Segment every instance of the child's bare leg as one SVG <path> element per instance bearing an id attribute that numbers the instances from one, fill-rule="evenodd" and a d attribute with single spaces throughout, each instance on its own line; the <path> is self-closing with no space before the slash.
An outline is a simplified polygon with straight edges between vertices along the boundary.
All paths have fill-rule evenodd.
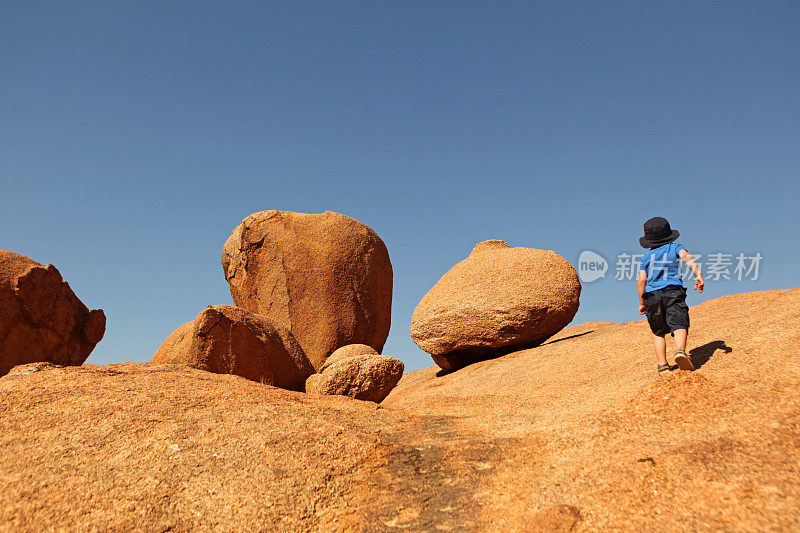
<path id="1" fill-rule="evenodd" d="M 688 329 L 678 329 L 673 332 L 675 342 L 676 350 L 680 350 L 685 351 L 687 345 Z"/>
<path id="2" fill-rule="evenodd" d="M 666 355 L 666 341 L 664 335 L 654 335 L 654 346 L 657 359 L 659 365 L 667 364 Z"/>

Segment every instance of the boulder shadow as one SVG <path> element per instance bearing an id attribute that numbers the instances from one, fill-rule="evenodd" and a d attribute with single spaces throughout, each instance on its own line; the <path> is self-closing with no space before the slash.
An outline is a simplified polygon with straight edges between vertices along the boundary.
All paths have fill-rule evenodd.
<path id="1" fill-rule="evenodd" d="M 594 332 L 594 329 L 584 332 L 564 337 L 553 340 L 537 341 L 488 350 L 484 349 L 468 349 L 458 350 L 445 355 L 451 362 L 451 368 L 439 370 L 434 376 L 441 377 L 452 373 L 476 363 L 488 360 L 495 359 L 514 352 L 525 350 L 555 343 L 583 336 Z"/>
<path id="2" fill-rule="evenodd" d="M 689 355 L 695 368 L 698 369 L 714 356 L 719 349 L 725 354 L 730 353 L 734 350 L 731 347 L 727 346 L 725 341 L 721 340 L 716 340 L 692 349 L 689 351 Z"/>
<path id="3" fill-rule="evenodd" d="M 540 345 L 547 345 L 566 340 L 572 339 L 586 335 L 594 332 L 594 330 L 589 330 L 584 332 L 564 337 L 549 341 L 543 343 Z"/>
<path id="4" fill-rule="evenodd" d="M 517 350 L 515 348 L 507 347 L 505 348 L 478 352 L 482 355 L 475 355 L 476 351 L 470 350 L 460 350 L 449 353 L 445 356 L 451 359 L 451 368 L 441 368 L 436 374 L 436 377 L 441 377 L 453 373 L 477 363 L 498 358 Z M 533 346 L 527 345 L 523 350 Z"/>

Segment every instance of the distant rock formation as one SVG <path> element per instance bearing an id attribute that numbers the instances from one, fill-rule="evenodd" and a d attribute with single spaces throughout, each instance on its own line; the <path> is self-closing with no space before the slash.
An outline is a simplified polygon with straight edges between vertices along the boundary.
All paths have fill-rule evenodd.
<path id="1" fill-rule="evenodd" d="M 269 319 L 230 305 L 219 305 L 206 308 L 193 320 L 176 329 L 164 342 L 151 359 L 153 364 L 180 363 L 195 368 L 221 374 L 233 374 L 266 384 L 290 390 L 301 390 L 306 379 L 314 370 L 299 344 L 287 329 Z"/>
<path id="2" fill-rule="evenodd" d="M 578 309 L 581 286 L 574 268 L 556 252 L 520 247 L 512 248 L 502 240 L 491 240 L 477 244 L 470 255 L 450 269 L 421 300 L 413 313 L 410 331 L 414 342 L 431 355 L 438 366 L 446 370 L 457 369 L 476 361 L 540 343 L 559 331 L 571 321 Z"/>
<path id="3" fill-rule="evenodd" d="M 326 366 L 321 373 L 311 375 L 306 382 L 306 392 L 314 394 L 345 395 L 357 399 L 371 401 L 379 403 L 386 397 L 397 384 L 403 375 L 404 365 L 400 360 L 386 355 L 366 354 L 348 356 L 340 353 L 336 361 Z"/>
<path id="4" fill-rule="evenodd" d="M 315 368 L 320 369 L 327 358 L 335 349 L 348 344 L 362 343 L 381 351 L 390 329 L 393 272 L 386 246 L 374 231 L 364 224 L 346 216 L 328 211 L 321 214 L 308 214 L 271 210 L 252 214 L 235 228 L 223 248 L 221 262 L 235 304 L 249 311 L 269 318 L 292 332 Z"/>
<path id="5" fill-rule="evenodd" d="M 105 334 L 106 317 L 101 309 L 89 310 L 76 296 L 55 266 L 41 264 L 27 257 L 8 251 L 0 250 L 0 376 L 5 375 L 13 366 L 34 362 L 47 362 L 63 365 L 81 365 Z"/>

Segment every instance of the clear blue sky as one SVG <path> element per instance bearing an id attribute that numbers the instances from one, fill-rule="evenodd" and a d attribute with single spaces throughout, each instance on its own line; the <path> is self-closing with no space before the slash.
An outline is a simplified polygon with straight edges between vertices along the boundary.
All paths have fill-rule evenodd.
<path id="1" fill-rule="evenodd" d="M 612 259 L 620 251 L 637 251 L 643 220 L 654 215 L 668 216 L 691 252 L 763 253 L 759 280 L 710 282 L 704 295 L 690 295 L 690 304 L 729 293 L 797 286 L 800 173 L 800 2 L 720 2 L 13 2 L 3 1 L 0 32 L 0 246 L 57 266 L 87 306 L 104 308 L 109 320 L 106 336 L 87 362 L 147 361 L 169 333 L 210 304 L 232 303 L 218 258 L 229 232 L 249 213 L 266 209 L 343 212 L 372 226 L 388 245 L 395 273 L 393 324 L 385 352 L 402 358 L 410 370 L 432 364 L 408 337 L 409 318 L 417 302 L 441 275 L 481 240 L 501 237 L 512 245 L 554 249 L 572 262 L 587 247 Z M 585 285 L 576 322 L 638 320 L 635 283 L 612 280 L 614 264 L 608 278 Z"/>

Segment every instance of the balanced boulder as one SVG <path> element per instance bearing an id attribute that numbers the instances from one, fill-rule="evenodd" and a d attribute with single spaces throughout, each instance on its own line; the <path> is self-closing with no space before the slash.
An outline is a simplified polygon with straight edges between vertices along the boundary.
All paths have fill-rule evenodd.
<path id="1" fill-rule="evenodd" d="M 306 379 L 314 370 L 299 344 L 288 330 L 269 319 L 230 305 L 219 305 L 206 308 L 192 321 L 181 326 L 167 338 L 151 359 L 151 363 L 160 364 L 166 363 L 183 364 L 199 369 L 222 374 L 233 374 L 274 386 L 291 390 L 301 390 Z"/>
<path id="2" fill-rule="evenodd" d="M 105 334 L 106 317 L 101 309 L 89 310 L 77 297 L 54 265 L 43 265 L 24 256 L 8 251 L 0 250 L 0 376 L 4 375 L 14 366 L 27 363 L 44 361 L 61 365 L 81 365 Z"/>
<path id="3" fill-rule="evenodd" d="M 292 332 L 316 369 L 320 368 L 330 354 L 339 347 L 356 343 L 365 344 L 380 352 L 390 329 L 393 272 L 386 246 L 374 231 L 366 225 L 346 216 L 328 211 L 321 214 L 308 214 L 271 210 L 252 214 L 235 228 L 223 248 L 221 262 L 235 304 L 251 312 L 265 316 Z"/>
<path id="4" fill-rule="evenodd" d="M 398 359 L 390 356 L 371 354 L 364 354 L 344 358 L 337 361 L 328 366 L 320 373 L 311 375 L 305 383 L 306 392 L 316 394 L 339 395 L 349 396 L 356 399 L 380 403 L 398 383 L 403 374 L 404 364 Z"/>
<path id="5" fill-rule="evenodd" d="M 413 341 L 433 357 L 434 361 L 445 370 L 457 369 L 476 361 L 538 344 L 555 334 L 570 322 L 578 310 L 581 286 L 574 268 L 564 259 L 553 251 L 519 247 L 511 248 L 505 241 L 491 240 L 477 244 L 468 257 L 451 268 L 422 299 L 413 313 L 410 330 Z"/>

